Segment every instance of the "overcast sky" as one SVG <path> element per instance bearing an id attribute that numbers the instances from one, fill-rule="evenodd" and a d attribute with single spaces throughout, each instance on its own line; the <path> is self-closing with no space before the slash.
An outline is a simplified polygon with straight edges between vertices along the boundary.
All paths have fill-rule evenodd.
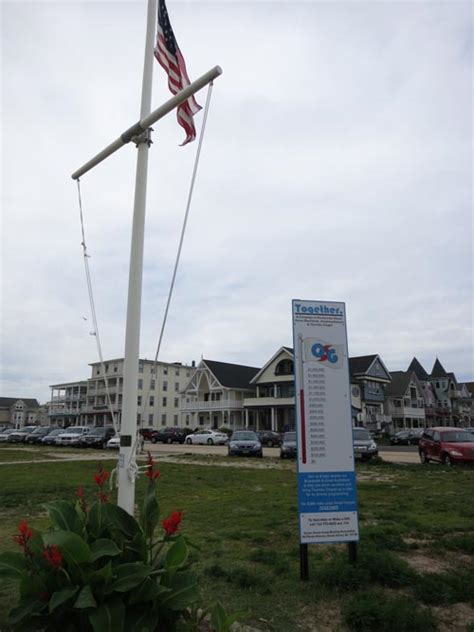
<path id="1" fill-rule="evenodd" d="M 470 2 L 167 2 L 170 18 L 192 80 L 219 63 L 224 72 L 215 84 L 187 234 L 160 359 L 185 363 L 202 358 L 261 367 L 281 345 L 292 345 L 291 298 L 346 301 L 350 356 L 378 353 L 389 370 L 405 370 L 415 355 L 429 372 L 436 357 L 462 381 L 473 381 L 472 56 L 472 6 Z M 146 12 L 145 2 L 1 1 L 2 255 L 1 332 L 2 396 L 35 397 L 42 403 L 49 399 L 49 384 L 89 378 L 89 363 L 98 360 L 85 280 L 76 185 L 69 175 L 139 118 Z M 87 244 L 104 357 L 123 357 L 136 150 L 131 144 L 81 179 Z M 172 114 L 156 124 L 150 158 L 142 314 L 141 357 L 154 357 L 183 217 L 197 143 L 179 147 L 185 135 Z M 163 68 L 154 63 L 153 108 L 170 98 Z M 199 132 L 203 116 L 195 117 Z M 204 105 L 205 90 L 197 98 Z"/>

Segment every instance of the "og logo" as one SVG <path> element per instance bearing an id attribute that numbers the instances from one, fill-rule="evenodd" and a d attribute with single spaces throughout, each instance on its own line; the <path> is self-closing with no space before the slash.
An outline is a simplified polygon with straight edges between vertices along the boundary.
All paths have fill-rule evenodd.
<path id="1" fill-rule="evenodd" d="M 320 362 L 329 362 L 330 364 L 334 364 L 338 362 L 338 356 L 334 347 L 329 344 L 314 343 L 311 347 L 311 354 Z"/>

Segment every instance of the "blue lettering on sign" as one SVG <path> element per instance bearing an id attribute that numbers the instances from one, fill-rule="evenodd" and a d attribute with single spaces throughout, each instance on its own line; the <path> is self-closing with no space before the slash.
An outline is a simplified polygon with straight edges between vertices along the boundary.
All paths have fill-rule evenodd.
<path id="1" fill-rule="evenodd" d="M 306 314 L 325 314 L 342 315 L 343 313 L 342 309 L 338 308 L 330 307 L 326 305 L 322 304 L 318 306 L 306 306 L 295 302 L 294 306 L 296 313 Z"/>
<path id="2" fill-rule="evenodd" d="M 344 512 L 357 511 L 357 506 L 356 483 L 355 472 L 319 472 L 300 473 L 298 476 L 298 489 L 299 509 L 301 513 Z"/>

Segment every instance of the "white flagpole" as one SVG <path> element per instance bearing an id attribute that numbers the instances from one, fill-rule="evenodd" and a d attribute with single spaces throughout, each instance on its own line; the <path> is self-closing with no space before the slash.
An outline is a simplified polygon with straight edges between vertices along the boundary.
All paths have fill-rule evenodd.
<path id="1" fill-rule="evenodd" d="M 143 140 L 137 147 L 137 160 L 133 220 L 131 244 L 129 277 L 123 382 L 123 396 L 120 449 L 118 472 L 118 505 L 130 514 L 134 515 L 135 487 L 135 475 L 129 468 L 129 463 L 133 460 L 136 447 L 137 419 L 137 399 L 141 306 L 144 237 L 149 143 L 146 131 Z M 147 23 L 142 88 L 140 120 L 150 115 L 155 38 L 157 19 L 157 0 L 148 0 Z"/>

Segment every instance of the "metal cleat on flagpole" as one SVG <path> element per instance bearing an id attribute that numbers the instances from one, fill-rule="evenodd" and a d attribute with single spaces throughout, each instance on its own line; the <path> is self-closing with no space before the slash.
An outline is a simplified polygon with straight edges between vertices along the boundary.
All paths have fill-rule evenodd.
<path id="1" fill-rule="evenodd" d="M 116 151 L 130 142 L 135 142 L 136 137 L 140 138 L 143 133 L 147 131 L 150 126 L 170 112 L 216 78 L 222 74 L 222 69 L 218 66 L 216 66 L 208 71 L 162 105 L 123 132 L 119 137 L 73 173 L 71 177 L 76 180 L 100 163 Z"/>

